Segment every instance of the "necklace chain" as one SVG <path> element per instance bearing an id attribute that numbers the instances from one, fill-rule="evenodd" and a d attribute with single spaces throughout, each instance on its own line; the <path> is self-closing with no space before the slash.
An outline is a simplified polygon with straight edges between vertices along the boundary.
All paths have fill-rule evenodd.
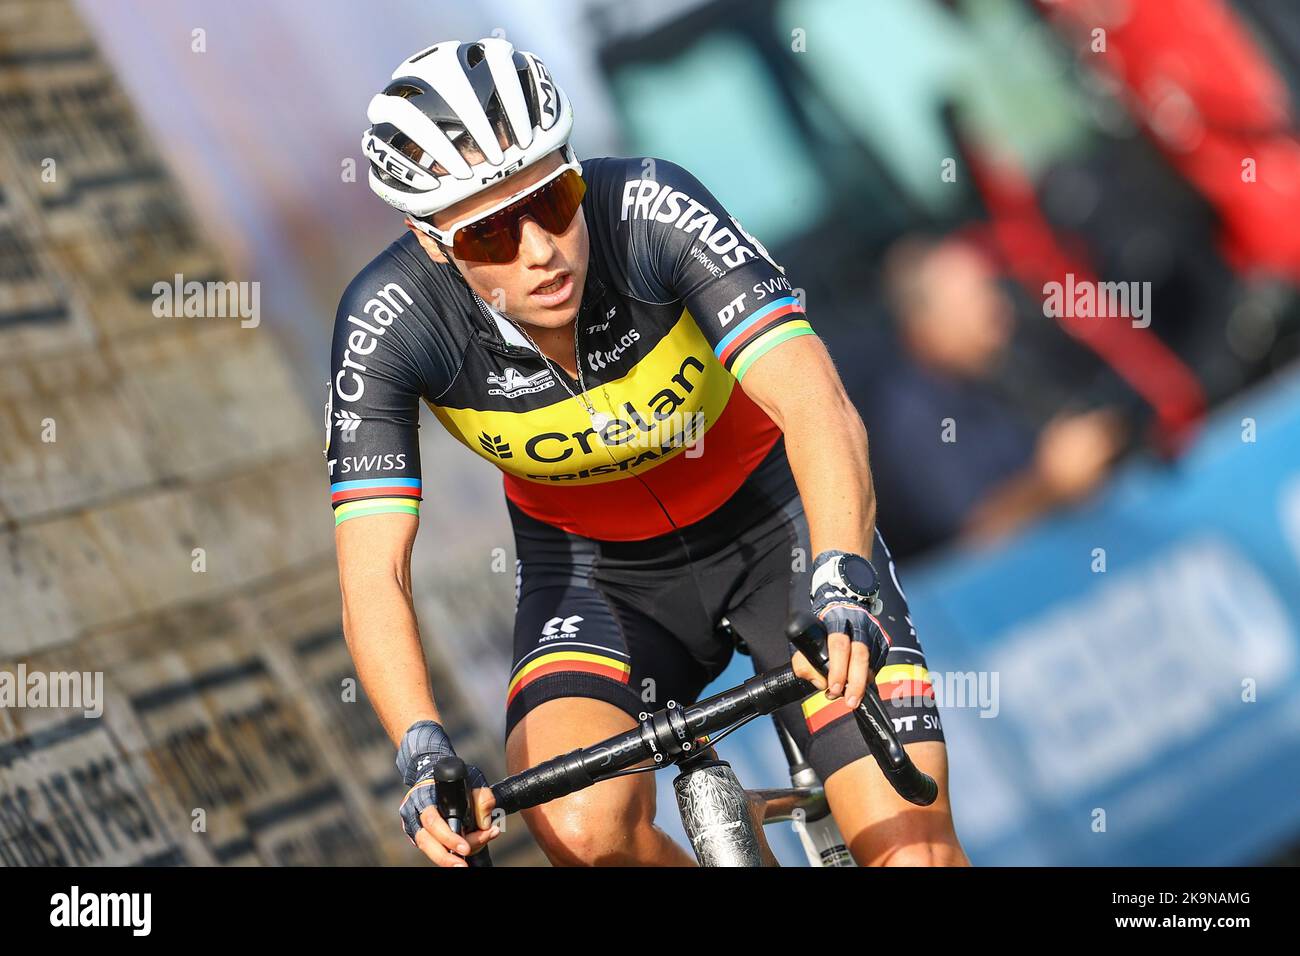
<path id="1" fill-rule="evenodd" d="M 598 419 L 607 417 L 596 409 L 586 395 L 587 389 L 583 372 L 578 338 L 579 316 L 574 317 L 574 345 L 575 365 L 580 392 L 574 392 L 567 380 L 568 376 L 560 366 L 543 353 L 531 336 L 522 325 L 508 316 L 504 316 L 516 330 L 520 332 L 560 382 L 564 389 L 584 406 L 594 425 L 599 428 Z M 482 298 L 475 294 L 475 298 L 481 310 L 487 318 L 492 319 Z"/>

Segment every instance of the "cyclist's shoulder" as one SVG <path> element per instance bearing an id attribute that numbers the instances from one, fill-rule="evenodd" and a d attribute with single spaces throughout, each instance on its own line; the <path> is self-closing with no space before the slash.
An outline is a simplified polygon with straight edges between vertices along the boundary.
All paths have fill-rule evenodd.
<path id="1" fill-rule="evenodd" d="M 583 161 L 583 175 L 588 185 L 587 216 L 592 252 L 619 292 L 650 302 L 663 302 L 675 298 L 674 278 L 692 237 L 683 230 L 691 213 L 706 213 L 713 199 L 694 176 L 678 164 L 657 156 L 609 157 Z"/>
<path id="2" fill-rule="evenodd" d="M 692 197 L 698 194 L 700 203 L 707 205 L 712 199 L 704 185 L 685 167 L 668 159 L 652 156 L 606 157 L 583 160 L 583 175 L 597 203 L 615 222 L 631 225 L 639 221 L 649 225 L 667 221 L 636 213 L 642 212 L 661 193 L 680 192 Z"/>
<path id="3" fill-rule="evenodd" d="M 344 321 L 350 313 L 377 309 L 375 301 L 390 297 L 403 304 L 403 313 L 409 309 L 421 314 L 442 311 L 453 311 L 457 299 L 467 297 L 467 293 L 448 277 L 446 267 L 440 267 L 429 259 L 410 230 L 391 242 L 360 269 L 346 285 L 340 297 L 336 321 Z"/>
<path id="4" fill-rule="evenodd" d="M 359 356 L 382 356 L 390 374 L 417 378 L 427 385 L 441 382 L 456 366 L 472 334 L 471 295 L 450 276 L 448 268 L 432 262 L 409 231 L 383 249 L 354 275 L 340 296 L 333 327 L 333 361 L 335 366 L 360 361 Z"/>

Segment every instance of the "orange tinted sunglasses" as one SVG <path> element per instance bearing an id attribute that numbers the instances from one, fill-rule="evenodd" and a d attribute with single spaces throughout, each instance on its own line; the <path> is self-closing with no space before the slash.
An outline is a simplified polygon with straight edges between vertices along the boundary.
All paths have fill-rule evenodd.
<path id="1" fill-rule="evenodd" d="M 450 246 L 455 256 L 463 261 L 498 263 L 509 263 L 517 257 L 521 238 L 522 220 L 530 217 L 552 235 L 560 235 L 568 229 L 580 207 L 586 190 L 586 185 L 578 169 L 568 163 L 521 197 L 512 197 L 499 206 L 469 221 L 456 223 L 446 231 L 433 228 L 427 230 L 445 246 Z"/>

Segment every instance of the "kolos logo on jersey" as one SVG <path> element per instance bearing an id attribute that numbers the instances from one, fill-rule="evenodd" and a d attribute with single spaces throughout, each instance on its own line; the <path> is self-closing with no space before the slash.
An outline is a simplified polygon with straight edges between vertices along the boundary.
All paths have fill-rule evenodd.
<path id="1" fill-rule="evenodd" d="M 584 619 L 578 615 L 573 615 L 566 617 L 554 617 L 547 621 L 542 630 L 543 639 L 551 640 L 560 637 L 574 635 L 579 632 L 579 625 Z"/>
<path id="2" fill-rule="evenodd" d="M 618 362 L 633 344 L 640 340 L 640 334 L 636 329 L 632 329 L 623 335 L 612 349 L 589 352 L 587 358 L 589 368 L 593 371 L 599 371 Z"/>

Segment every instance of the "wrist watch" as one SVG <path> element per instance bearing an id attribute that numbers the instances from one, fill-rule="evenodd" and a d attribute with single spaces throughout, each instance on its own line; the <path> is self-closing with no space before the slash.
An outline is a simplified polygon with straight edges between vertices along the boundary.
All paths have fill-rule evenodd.
<path id="1" fill-rule="evenodd" d="M 869 561 L 861 555 L 842 553 L 834 556 L 817 568 L 813 575 L 810 588 L 811 594 L 816 594 L 820 587 L 827 584 L 847 594 L 863 601 L 873 603 L 879 590 L 879 581 L 877 573 Z"/>

